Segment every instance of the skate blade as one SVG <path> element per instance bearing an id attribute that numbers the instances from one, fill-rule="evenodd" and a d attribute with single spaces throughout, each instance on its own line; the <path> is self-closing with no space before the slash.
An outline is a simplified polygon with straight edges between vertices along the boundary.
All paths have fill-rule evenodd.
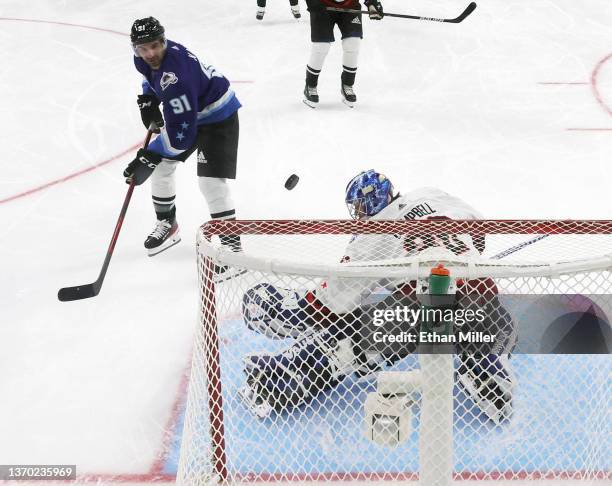
<path id="1" fill-rule="evenodd" d="M 344 98 L 342 98 L 342 102 L 347 106 L 350 108 L 354 108 L 355 103 L 349 101 Z"/>
<path id="2" fill-rule="evenodd" d="M 265 419 L 271 415 L 272 411 L 272 407 L 268 403 L 263 401 L 257 403 L 254 399 L 254 391 L 247 385 L 245 385 L 238 390 L 238 395 L 247 409 L 251 414 L 259 419 Z"/>
<path id="3" fill-rule="evenodd" d="M 148 251 L 148 256 L 151 257 L 157 255 L 162 252 L 174 246 L 179 243 L 181 239 L 179 235 L 176 235 L 176 237 L 171 238 L 167 240 L 163 244 L 156 248 L 150 249 Z"/>
<path id="4" fill-rule="evenodd" d="M 318 103 L 313 102 L 306 99 L 303 99 L 303 103 L 307 106 L 313 109 L 315 109 Z"/>

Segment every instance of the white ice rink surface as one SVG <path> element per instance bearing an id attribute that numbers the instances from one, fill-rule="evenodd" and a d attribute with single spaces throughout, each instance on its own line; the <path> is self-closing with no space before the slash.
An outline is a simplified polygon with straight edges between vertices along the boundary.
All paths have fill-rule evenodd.
<path id="1" fill-rule="evenodd" d="M 240 218 L 347 218 L 343 197 L 347 179 L 370 167 L 387 174 L 399 190 L 435 185 L 467 200 L 490 218 L 612 218 L 612 58 L 610 1 L 481 0 L 473 16 L 458 25 L 387 18 L 377 23 L 366 21 L 356 88 L 359 102 L 352 111 L 339 101 L 340 43 L 333 46 L 320 79 L 321 106 L 314 111 L 302 105 L 301 94 L 310 46 L 307 12 L 299 22 L 292 19 L 286 0 L 270 0 L 264 22 L 255 21 L 255 0 L 112 1 L 96 0 L 0 0 L 1 173 L 0 178 L 0 464 L 77 464 L 81 474 L 151 478 L 160 471 L 166 431 L 188 362 L 197 314 L 197 280 L 194 245 L 196 228 L 209 217 L 197 184 L 193 157 L 178 173 L 177 214 L 184 242 L 155 258 L 148 258 L 141 244 L 155 222 L 147 185 L 136 189 L 101 295 L 81 302 L 61 303 L 56 298 L 58 288 L 94 281 L 97 276 L 127 187 L 120 174 L 144 136 L 135 100 L 141 86 L 126 34 L 135 18 L 153 15 L 164 24 L 169 38 L 184 44 L 227 76 L 242 103 L 238 179 L 232 186 Z M 386 12 L 454 17 L 469 3 L 462 0 L 383 0 Z M 288 193 L 282 185 L 291 172 L 302 177 L 296 189 Z M 101 166 L 40 190 L 35 189 L 97 165 Z"/>

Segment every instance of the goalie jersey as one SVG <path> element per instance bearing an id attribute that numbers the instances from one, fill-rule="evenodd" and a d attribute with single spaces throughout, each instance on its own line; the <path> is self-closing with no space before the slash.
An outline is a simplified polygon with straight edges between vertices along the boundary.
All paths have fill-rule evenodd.
<path id="1" fill-rule="evenodd" d="M 415 256 L 428 249 L 433 248 L 447 252 L 451 255 L 476 256 L 479 252 L 471 236 L 467 233 L 455 235 L 402 235 L 396 234 L 374 235 L 355 235 L 346 248 L 342 262 L 357 266 L 362 262 L 373 262 Z M 370 220 L 388 220 L 392 221 L 438 219 L 482 219 L 481 214 L 462 200 L 436 188 L 425 187 L 398 196 L 387 206 Z M 368 282 L 361 278 L 332 277 L 323 283 L 316 291 L 316 298 L 333 312 L 340 314 L 350 312 L 361 306 L 377 288 L 385 287 L 391 290 L 396 285 L 391 282 L 382 282 L 378 279 Z"/>

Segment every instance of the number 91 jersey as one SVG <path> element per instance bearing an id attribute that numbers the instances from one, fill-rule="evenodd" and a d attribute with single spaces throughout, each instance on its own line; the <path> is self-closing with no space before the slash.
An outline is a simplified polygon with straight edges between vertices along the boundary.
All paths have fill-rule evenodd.
<path id="1" fill-rule="evenodd" d="M 163 105 L 164 126 L 159 136 L 149 145 L 149 149 L 167 158 L 180 158 L 181 154 L 194 146 L 197 139 L 198 126 L 219 122 L 226 119 L 236 112 L 241 106 L 230 86 L 229 81 L 213 67 L 202 62 L 182 45 L 168 40 L 165 53 L 159 69 L 153 69 L 140 57 L 133 57 L 136 68 L 144 77 L 142 85 L 144 94 L 154 95 Z"/>
<path id="2" fill-rule="evenodd" d="M 355 235 L 346 248 L 342 262 L 371 262 L 413 256 L 434 247 L 453 254 L 462 256 L 477 255 L 484 249 L 484 241 L 466 234 L 450 235 L 440 234 L 402 235 L 387 234 L 383 235 Z M 436 188 L 424 187 L 399 196 L 370 220 L 393 220 L 398 221 L 409 220 L 444 219 L 482 219 L 481 214 L 462 200 Z M 364 281 L 359 283 L 352 279 L 332 277 L 316 290 L 316 298 L 335 313 L 350 312 L 364 304 L 376 289 L 381 287 L 395 288 L 397 282 Z"/>

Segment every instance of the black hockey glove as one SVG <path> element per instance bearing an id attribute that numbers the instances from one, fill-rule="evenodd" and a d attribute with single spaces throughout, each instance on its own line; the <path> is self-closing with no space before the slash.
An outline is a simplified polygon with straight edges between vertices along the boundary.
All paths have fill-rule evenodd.
<path id="1" fill-rule="evenodd" d="M 151 123 L 154 123 L 156 128 L 152 131 L 159 134 L 160 130 L 158 129 L 164 126 L 164 120 L 161 112 L 159 108 L 160 101 L 153 95 L 140 94 L 137 99 L 138 106 L 140 110 L 141 118 L 145 128 L 149 129 Z"/>
<path id="2" fill-rule="evenodd" d="M 383 6 L 379 0 L 364 0 L 364 4 L 368 7 L 369 18 L 375 20 L 381 20 L 384 15 L 383 10 Z"/>
<path id="3" fill-rule="evenodd" d="M 130 162 L 124 171 L 122 176 L 126 177 L 126 183 L 129 183 L 134 180 L 135 185 L 139 185 L 146 181 L 152 173 L 156 167 L 161 161 L 161 155 L 145 149 L 138 150 L 136 158 Z"/>

